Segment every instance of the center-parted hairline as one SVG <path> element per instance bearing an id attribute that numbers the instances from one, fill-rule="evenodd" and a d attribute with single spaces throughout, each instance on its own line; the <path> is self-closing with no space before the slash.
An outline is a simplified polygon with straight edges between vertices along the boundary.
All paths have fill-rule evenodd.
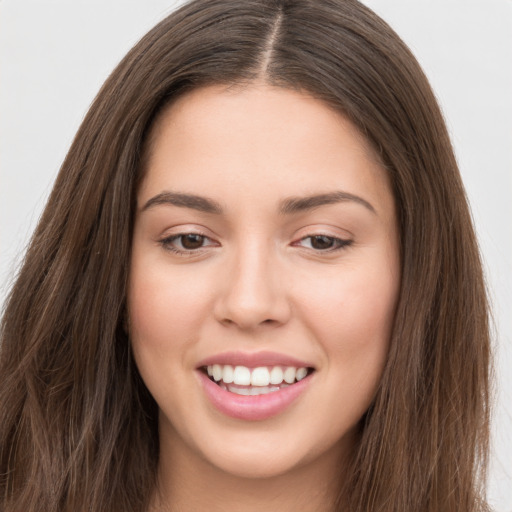
<path id="1" fill-rule="evenodd" d="M 261 58 L 261 64 L 259 70 L 259 78 L 263 80 L 266 76 L 268 67 L 271 61 L 272 54 L 275 42 L 277 38 L 282 21 L 283 16 L 282 7 L 278 13 L 275 19 L 271 30 L 266 40 L 265 39 L 264 49 Z"/>

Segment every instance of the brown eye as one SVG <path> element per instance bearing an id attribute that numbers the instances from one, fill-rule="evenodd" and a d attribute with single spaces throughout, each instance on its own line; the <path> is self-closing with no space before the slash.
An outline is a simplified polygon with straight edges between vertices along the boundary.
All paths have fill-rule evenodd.
<path id="1" fill-rule="evenodd" d="M 204 236 L 198 234 L 188 233 L 190 234 L 180 235 L 181 240 L 181 244 L 184 249 L 191 250 L 199 249 L 203 246 L 205 238 Z"/>
<path id="2" fill-rule="evenodd" d="M 346 240 L 331 236 L 323 235 L 311 235 L 301 239 L 296 245 L 310 249 L 315 251 L 328 253 L 329 252 L 333 252 L 340 250 L 349 246 L 352 244 L 352 240 Z"/>
<path id="3" fill-rule="evenodd" d="M 211 246 L 217 246 L 217 244 L 207 236 L 196 233 L 180 233 L 160 240 L 160 245 L 166 250 L 181 255 L 191 255 L 198 254 L 200 250 L 205 249 Z"/>
<path id="4" fill-rule="evenodd" d="M 319 250 L 324 250 L 331 249 L 335 244 L 335 239 L 331 237 L 319 235 L 314 236 L 310 237 L 311 241 L 311 248 Z"/>

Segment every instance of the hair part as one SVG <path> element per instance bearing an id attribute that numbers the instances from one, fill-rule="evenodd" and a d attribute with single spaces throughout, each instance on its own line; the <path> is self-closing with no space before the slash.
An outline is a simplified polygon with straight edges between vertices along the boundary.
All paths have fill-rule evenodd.
<path id="1" fill-rule="evenodd" d="M 0 382 L 0 508 L 6 512 L 33 511 L 114 510 L 145 511 L 155 485 L 158 456 L 157 407 L 137 372 L 126 331 L 126 296 L 136 192 L 142 178 L 147 138 L 155 119 L 164 106 L 189 90 L 214 84 L 245 85 L 259 81 L 312 94 L 347 117 L 368 140 L 388 171 L 397 205 L 402 261 L 401 290 L 387 364 L 376 398 L 361 423 L 361 437 L 344 484 L 340 481 L 339 510 L 365 511 L 480 512 L 485 511 L 484 489 L 489 427 L 489 335 L 487 302 L 481 263 L 465 194 L 442 115 L 424 74 L 404 43 L 380 18 L 355 0 L 195 0 L 180 8 L 150 31 L 125 57 L 102 88 L 80 128 L 64 162 L 8 300 L 1 326 Z"/>

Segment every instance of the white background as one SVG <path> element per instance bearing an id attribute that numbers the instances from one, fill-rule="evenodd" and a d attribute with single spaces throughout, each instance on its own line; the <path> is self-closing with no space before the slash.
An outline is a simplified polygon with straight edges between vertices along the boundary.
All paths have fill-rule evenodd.
<path id="1" fill-rule="evenodd" d="M 496 323 L 496 391 L 493 447 L 489 497 L 497 512 L 512 512 L 512 380 L 507 378 L 512 368 L 512 0 L 364 0 L 400 34 L 416 55 L 431 81 L 445 114 L 471 204 L 484 257 Z M 82 118 L 101 84 L 130 47 L 180 1 L 166 0 L 0 0 L 0 304 L 4 298 L 17 264 L 43 207 L 55 176 Z"/>

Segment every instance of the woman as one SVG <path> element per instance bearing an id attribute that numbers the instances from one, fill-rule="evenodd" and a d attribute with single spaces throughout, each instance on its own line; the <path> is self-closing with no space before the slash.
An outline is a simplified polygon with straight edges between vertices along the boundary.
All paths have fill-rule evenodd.
<path id="1" fill-rule="evenodd" d="M 81 127 L 65 161 L 8 302 L 2 326 L 0 407 L 4 416 L 0 433 L 3 510 L 253 510 L 265 508 L 317 510 L 469 511 L 486 510 L 482 493 L 488 438 L 488 331 L 486 298 L 478 252 L 461 181 L 443 120 L 427 81 L 407 48 L 383 21 L 357 2 L 292 0 L 242 1 L 191 1 L 157 26 L 127 55 L 103 87 Z"/>

